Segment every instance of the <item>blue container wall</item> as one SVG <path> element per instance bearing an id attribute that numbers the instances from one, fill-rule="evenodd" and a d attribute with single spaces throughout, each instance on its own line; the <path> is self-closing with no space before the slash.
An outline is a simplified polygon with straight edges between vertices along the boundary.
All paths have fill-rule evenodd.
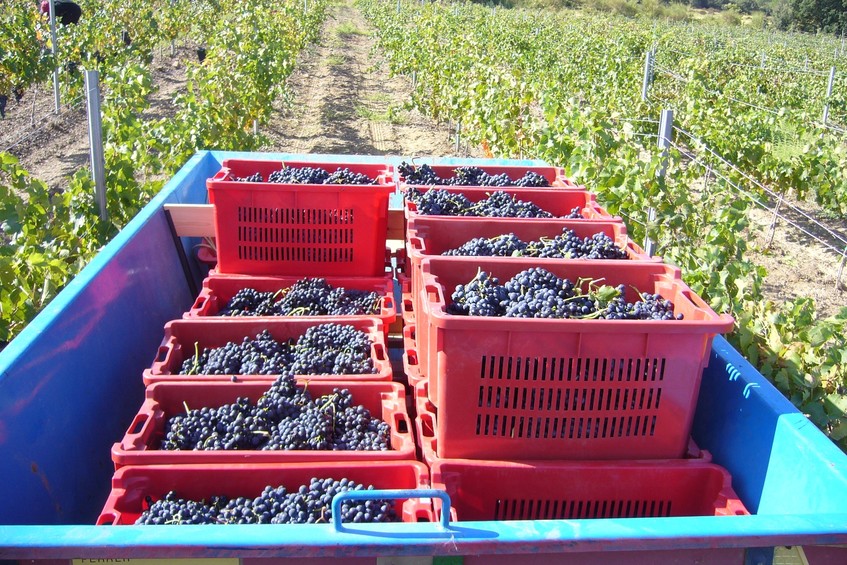
<path id="1" fill-rule="evenodd" d="M 847 467 L 844 454 L 798 411 L 721 336 L 714 340 L 710 363 L 704 373 L 692 434 L 700 446 L 711 451 L 716 462 L 728 468 L 733 477 L 733 487 L 750 511 L 760 515 L 779 514 L 793 515 L 814 514 L 844 514 L 847 479 Z"/>
<path id="2" fill-rule="evenodd" d="M 218 170 L 219 164 L 209 153 L 196 158 L 111 242 L 25 330 L 0 353 L 0 501 L 0 524 L 47 524 L 94 523 L 108 494 L 113 467 L 109 451 L 113 442 L 122 437 L 143 399 L 142 371 L 154 359 L 165 322 L 181 316 L 193 299 L 161 204 L 205 201 L 205 178 Z"/>
<path id="3" fill-rule="evenodd" d="M 121 234 L 0 355 L 0 525 L 0 558 L 237 557 L 241 558 L 400 555 L 581 554 L 595 560 L 608 551 L 645 555 L 644 563 L 733 563 L 741 553 L 727 549 L 770 545 L 847 543 L 847 458 L 720 337 L 715 340 L 710 364 L 705 372 L 694 425 L 695 440 L 733 473 L 734 487 L 754 516 L 458 523 L 445 532 L 430 524 L 366 525 L 355 531 L 336 531 L 327 526 L 91 527 L 107 496 L 112 469 L 109 449 L 123 434 L 144 398 L 140 372 L 153 361 L 165 321 L 180 317 L 193 299 L 162 209 L 164 203 L 205 203 L 205 182 L 227 157 L 252 157 L 256 154 L 204 152 L 195 156 Z M 266 154 L 267 158 L 378 162 L 382 157 L 315 156 Z M 194 265 L 191 279 L 199 283 L 200 271 Z M 189 256 L 195 240 L 182 244 Z"/>

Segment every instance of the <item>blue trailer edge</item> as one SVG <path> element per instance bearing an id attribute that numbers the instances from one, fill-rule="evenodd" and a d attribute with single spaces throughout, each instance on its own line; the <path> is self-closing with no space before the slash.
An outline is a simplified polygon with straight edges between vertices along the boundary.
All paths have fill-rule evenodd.
<path id="1" fill-rule="evenodd" d="M 723 338 L 716 338 L 703 378 L 693 431 L 695 441 L 733 474 L 733 487 L 751 512 L 751 516 L 528 521 L 520 522 L 458 522 L 445 529 L 435 524 L 366 525 L 339 531 L 328 525 L 300 526 L 105 527 L 92 525 L 108 495 L 113 469 L 109 447 L 123 435 L 144 396 L 140 373 L 153 359 L 166 321 L 180 317 L 193 301 L 193 289 L 185 274 L 163 207 L 167 203 L 205 203 L 207 178 L 215 174 L 225 158 L 257 155 L 231 152 L 201 152 L 194 156 L 141 212 L 0 355 L 0 559 L 235 557 L 345 558 L 396 555 L 596 554 L 616 552 L 655 557 L 654 563 L 675 562 L 685 550 L 701 550 L 701 556 L 727 549 L 765 548 L 781 545 L 847 544 L 847 457 L 798 411 Z M 379 162 L 387 158 L 322 155 L 262 154 L 265 159 Z M 453 160 L 449 163 L 540 164 L 534 162 Z M 183 238 L 180 243 L 189 257 L 198 240 Z M 199 282 L 200 271 L 192 264 L 190 276 Z"/>

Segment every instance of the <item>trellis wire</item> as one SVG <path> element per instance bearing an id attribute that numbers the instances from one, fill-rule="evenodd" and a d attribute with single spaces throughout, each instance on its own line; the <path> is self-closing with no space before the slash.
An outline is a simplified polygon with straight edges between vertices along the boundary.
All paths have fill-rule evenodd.
<path id="1" fill-rule="evenodd" d="M 616 117 L 610 117 L 608 121 L 617 121 L 639 123 L 645 123 L 658 124 L 659 120 L 648 118 L 638 118 Z"/>
<path id="2" fill-rule="evenodd" d="M 678 127 L 674 127 L 675 130 L 685 135 L 700 145 L 705 150 L 748 181 L 761 189 L 771 197 L 776 199 L 780 196 L 775 192 L 755 179 L 706 145 L 703 141 L 696 137 L 692 134 Z M 789 208 L 796 213 L 802 216 L 830 235 L 830 236 L 847 245 L 847 238 L 832 230 L 804 211 L 790 203 L 785 203 Z"/>
<path id="3" fill-rule="evenodd" d="M 705 91 L 718 97 L 730 100 L 779 117 L 779 111 L 756 105 L 724 94 L 704 87 L 702 87 Z M 691 82 L 687 79 L 663 67 L 654 63 L 655 68 L 660 72 L 676 80 L 687 84 Z M 843 127 L 836 126 L 830 123 L 818 123 L 827 129 L 843 133 L 847 133 Z"/>
<path id="4" fill-rule="evenodd" d="M 650 138 L 654 138 L 658 137 L 656 133 L 649 133 L 629 132 L 625 132 L 621 130 L 610 129 L 609 132 L 615 134 L 623 136 L 640 137 Z"/>
<path id="5" fill-rule="evenodd" d="M 739 104 L 745 105 L 764 112 L 777 116 L 779 116 L 779 111 L 760 106 L 743 100 L 741 100 L 707 88 L 701 85 L 704 91 L 718 97 L 733 101 Z M 655 67 L 658 71 L 670 76 L 679 81 L 684 82 L 688 85 L 691 81 L 677 75 L 671 71 L 655 64 Z"/>
<path id="6" fill-rule="evenodd" d="M 846 128 L 840 126 L 836 126 L 830 122 L 826 124 L 822 124 L 823 127 L 827 129 L 835 131 L 841 133 L 847 133 L 847 129 L 844 129 Z"/>
<path id="7" fill-rule="evenodd" d="M 711 170 L 714 175 L 721 178 L 730 186 L 742 194 L 746 196 L 755 204 L 761 208 L 773 213 L 788 224 L 815 240 L 825 247 L 833 251 L 839 255 L 844 255 L 846 252 L 807 230 L 784 215 L 778 213 L 778 209 L 771 207 L 757 196 L 734 182 L 724 174 L 712 168 Z M 700 156 L 688 151 L 677 143 L 673 142 L 672 145 L 676 149 L 684 156 L 690 159 L 692 163 L 707 167 L 708 163 Z M 818 225 L 824 229 L 830 235 L 847 245 L 847 241 L 838 234 L 830 230 L 815 220 L 811 219 Z M 802 212 L 791 204 L 783 200 L 783 204 L 795 211 Z"/>
<path id="8" fill-rule="evenodd" d="M 829 70 L 823 71 L 815 69 L 786 68 L 764 67 L 760 65 L 754 65 L 745 63 L 725 62 L 724 64 L 728 66 L 733 66 L 751 68 L 763 71 L 769 71 L 784 75 L 789 74 L 810 74 L 820 76 L 828 76 Z M 683 57 L 697 58 L 701 58 L 703 54 L 692 54 L 684 52 L 664 46 L 662 46 L 660 51 L 667 51 Z M 780 58 L 767 57 L 769 61 L 787 63 L 790 61 Z"/>

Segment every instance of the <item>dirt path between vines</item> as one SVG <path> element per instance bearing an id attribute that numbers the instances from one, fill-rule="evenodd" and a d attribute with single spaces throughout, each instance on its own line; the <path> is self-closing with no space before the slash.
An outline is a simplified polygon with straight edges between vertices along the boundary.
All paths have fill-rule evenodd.
<path id="1" fill-rule="evenodd" d="M 374 49 L 375 40 L 369 35 L 371 29 L 361 12 L 348 0 L 331 7 L 317 43 L 303 53 L 289 82 L 293 95 L 293 103 L 274 118 L 263 133 L 271 140 L 262 150 L 279 152 L 419 156 L 458 156 L 483 157 L 481 150 L 462 146 L 458 152 L 447 127 L 435 125 L 431 119 L 405 107 L 412 86 L 406 77 L 390 77 L 388 63 Z"/>

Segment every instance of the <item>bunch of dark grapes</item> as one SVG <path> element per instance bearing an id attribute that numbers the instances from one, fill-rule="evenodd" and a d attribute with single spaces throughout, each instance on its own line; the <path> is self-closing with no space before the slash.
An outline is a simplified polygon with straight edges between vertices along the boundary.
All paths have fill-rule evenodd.
<path id="1" fill-rule="evenodd" d="M 550 218 L 554 217 L 552 214 L 542 209 L 534 203 L 523 201 L 514 196 L 502 191 L 495 191 L 485 199 L 480 201 L 475 207 L 478 215 L 488 217 L 531 218 Z"/>
<path id="2" fill-rule="evenodd" d="M 222 501 L 218 496 L 208 503 L 201 501 L 196 501 L 180 498 L 174 491 L 170 491 L 154 503 L 151 497 L 146 497 L 148 508 L 144 510 L 134 524 L 139 525 L 212 524 L 225 523 L 223 519 L 219 518 L 220 506 Z"/>
<path id="3" fill-rule="evenodd" d="M 310 167 L 285 167 L 270 174 L 267 182 L 274 183 L 299 184 L 334 184 L 357 185 L 372 185 L 377 184 L 377 180 L 360 173 L 356 173 L 347 168 L 338 168 L 332 173 L 320 167 Z"/>
<path id="4" fill-rule="evenodd" d="M 227 342 L 224 346 L 199 350 L 184 360 L 179 374 L 190 375 L 272 375 L 292 372 L 299 375 L 341 374 L 372 374 L 376 372 L 371 356 L 371 343 L 367 334 L 349 325 L 331 323 L 312 326 L 295 341 L 291 339 L 281 342 L 275 340 L 266 329 L 252 339 L 245 337 L 241 343 Z"/>
<path id="5" fill-rule="evenodd" d="M 503 306 L 507 301 L 507 292 L 496 277 L 492 277 L 486 272 L 480 271 L 475 278 L 465 285 L 458 285 L 452 295 L 452 302 L 447 308 L 447 313 L 459 315 L 484 316 L 504 316 Z"/>
<path id="6" fill-rule="evenodd" d="M 543 176 L 533 171 L 529 171 L 522 177 L 515 181 L 515 186 L 528 188 L 549 187 L 550 185 L 548 180 Z"/>
<path id="7" fill-rule="evenodd" d="M 447 256 L 499 256 L 506 257 L 523 256 L 528 244 L 524 242 L 513 233 L 509 233 L 491 238 L 477 237 L 466 242 L 457 248 L 443 252 L 442 255 Z"/>
<path id="8" fill-rule="evenodd" d="M 474 204 L 463 194 L 450 192 L 442 189 L 433 189 L 422 192 L 412 186 L 406 193 L 406 198 L 415 203 L 418 213 L 425 215 L 454 216 L 477 216 L 473 211 Z"/>
<path id="9" fill-rule="evenodd" d="M 584 217 L 581 210 L 581 207 L 577 206 L 572 209 L 571 210 L 569 214 L 565 216 L 563 216 L 563 218 L 568 219 L 580 219 Z"/>
<path id="10" fill-rule="evenodd" d="M 217 314 L 219 316 L 271 316 L 280 315 L 277 306 L 277 292 L 262 292 L 252 288 L 245 288 L 238 291 Z"/>
<path id="11" fill-rule="evenodd" d="M 562 279 L 542 268 L 531 268 L 518 273 L 504 285 L 508 299 L 503 303 L 504 316 L 526 318 L 581 318 L 593 314 L 598 307 L 591 297 L 579 295 L 573 283 L 566 279 Z"/>
<path id="12" fill-rule="evenodd" d="M 370 341 L 366 334 L 349 325 L 335 324 L 323 324 L 309 328 L 299 339 L 295 347 L 295 359 L 291 367 L 292 374 L 331 374 L 335 375 L 376 373 L 371 356 Z"/>
<path id="13" fill-rule="evenodd" d="M 186 414 L 178 414 L 170 418 L 166 425 L 166 433 L 160 449 L 165 450 L 255 450 L 267 443 L 273 421 L 260 411 L 245 397 L 239 397 L 235 402 L 215 408 L 204 407 L 199 409 L 187 410 Z"/>
<path id="14" fill-rule="evenodd" d="M 366 175 L 361 173 L 356 173 L 347 168 L 338 168 L 335 172 L 331 173 L 324 182 L 324 184 L 366 185 L 378 184 L 376 180 L 372 179 Z"/>
<path id="15" fill-rule="evenodd" d="M 346 290 L 342 288 L 332 289 L 326 299 L 326 304 L 327 314 L 337 316 L 360 315 L 371 315 L 379 313 L 380 305 L 380 297 L 376 292 L 352 289 Z"/>
<path id="16" fill-rule="evenodd" d="M 340 480 L 312 478 L 308 486 L 304 485 L 291 495 L 288 501 L 286 512 L 282 512 L 272 519 L 272 523 L 282 524 L 287 523 L 324 523 L 332 520 L 331 501 L 338 494 L 349 491 L 374 490 L 372 486 L 365 487 L 364 485 L 345 479 Z M 393 505 L 389 500 L 349 501 L 341 504 L 341 522 L 346 523 L 376 523 L 398 521 Z"/>
<path id="17" fill-rule="evenodd" d="M 338 494 L 350 491 L 373 490 L 373 485 L 366 486 L 348 479 L 312 478 L 308 485 L 302 485 L 290 492 L 283 486 L 266 486 L 256 498 L 242 497 L 230 498 L 223 496 L 212 496 L 206 501 L 194 501 L 181 498 L 173 491 L 166 493 L 164 497 L 154 502 L 150 496 L 146 498 L 148 507 L 136 521 L 136 525 L 209 524 L 291 524 L 326 523 L 332 520 L 332 499 Z M 398 521 L 393 501 L 379 499 L 360 501 L 347 501 L 341 504 L 341 522 L 373 523 Z"/>
<path id="18" fill-rule="evenodd" d="M 457 248 L 442 252 L 446 256 L 499 256 L 506 257 L 519 256 L 562 259 L 576 258 L 599 259 L 627 259 L 627 253 L 615 244 L 613 240 L 602 231 L 590 237 L 581 238 L 571 229 L 564 227 L 562 233 L 550 238 L 545 238 L 524 242 L 513 233 L 496 236 L 492 238 L 473 238 Z"/>
<path id="19" fill-rule="evenodd" d="M 291 342 L 277 342 L 266 329 L 252 339 L 245 337 L 241 343 L 227 342 L 223 347 L 205 348 L 184 360 L 179 374 L 194 375 L 200 374 L 211 375 L 227 375 L 250 374 L 268 375 L 281 374 L 294 361 L 295 357 Z"/>
<path id="20" fill-rule="evenodd" d="M 324 301 L 332 290 L 332 286 L 323 278 L 306 278 L 298 281 L 287 290 L 278 305 L 278 309 L 286 315 L 326 315 L 327 311 Z"/>
<path id="21" fill-rule="evenodd" d="M 374 315 L 379 313 L 380 297 L 377 292 L 335 287 L 322 278 L 305 278 L 298 281 L 288 288 L 273 292 L 263 292 L 250 288 L 240 289 L 216 315 L 220 316 L 301 316 L 324 315 Z"/>
<path id="22" fill-rule="evenodd" d="M 613 286 L 589 284 L 587 292 L 568 279 L 563 279 L 542 268 L 530 268 L 519 273 L 501 285 L 496 278 L 481 270 L 468 284 L 457 286 L 451 297 L 452 301 L 447 307 L 447 313 L 456 315 L 495 316 L 526 318 L 579 318 L 626 320 L 678 320 L 684 318 L 681 313 L 674 315 L 672 302 L 657 294 L 639 293 L 640 300 L 633 302 L 626 301 L 624 285 Z"/>
<path id="23" fill-rule="evenodd" d="M 285 167 L 271 173 L 268 178 L 268 182 L 273 183 L 300 184 L 323 184 L 325 180 L 329 177 L 329 173 L 325 169 L 316 167 Z"/>
<path id="24" fill-rule="evenodd" d="M 426 164 L 416 167 L 404 161 L 398 167 L 398 171 L 408 184 L 415 185 L 438 185 L 445 184 L 429 165 Z"/>
<path id="25" fill-rule="evenodd" d="M 261 173 L 257 172 L 253 174 L 246 177 L 236 177 L 236 181 L 241 182 L 263 182 L 263 178 Z"/>
<path id="26" fill-rule="evenodd" d="M 479 167 L 471 166 L 459 167 L 454 170 L 455 176 L 451 179 L 449 179 L 442 184 L 449 184 L 457 186 L 484 186 L 479 183 L 486 181 L 489 175 Z"/>
<path id="27" fill-rule="evenodd" d="M 391 429 L 389 424 L 374 416 L 363 405 L 355 405 L 350 390 L 334 388 L 332 393 L 313 400 L 306 388 L 297 387 L 291 375 L 283 375 L 253 405 L 247 397 L 240 397 L 234 402 L 215 408 L 187 409 L 185 413 L 171 416 L 166 423 L 164 438 L 158 449 L 171 451 L 182 450 L 283 450 L 386 451 L 391 449 Z"/>
<path id="28" fill-rule="evenodd" d="M 623 291 L 621 286 L 620 296 L 610 301 L 607 312 L 603 317 L 607 319 L 650 320 L 683 320 L 683 313 L 673 314 L 673 303 L 658 294 L 640 293 L 641 300 L 633 303 L 626 302 L 622 297 Z"/>
<path id="29" fill-rule="evenodd" d="M 408 200 L 416 205 L 418 213 L 425 215 L 460 216 L 494 217 L 531 218 L 554 218 L 553 214 L 542 209 L 533 203 L 523 201 L 514 196 L 502 191 L 496 191 L 476 203 L 471 202 L 464 194 L 451 192 L 444 189 L 431 189 L 424 192 L 412 187 L 407 190 L 405 195 Z"/>
<path id="30" fill-rule="evenodd" d="M 404 161 L 397 169 L 408 185 L 415 185 L 470 186 L 495 187 L 549 187 L 550 183 L 545 177 L 533 171 L 527 171 L 521 178 L 514 180 L 505 173 L 491 175 L 479 167 L 473 166 L 462 166 L 454 169 L 454 176 L 449 178 L 439 177 L 430 166 L 425 164 L 417 167 Z"/>

